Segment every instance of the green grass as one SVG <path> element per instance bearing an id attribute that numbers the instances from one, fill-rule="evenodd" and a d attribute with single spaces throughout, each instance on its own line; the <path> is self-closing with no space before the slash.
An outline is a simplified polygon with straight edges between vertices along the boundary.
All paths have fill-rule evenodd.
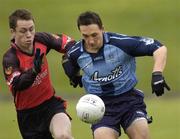
<path id="1" fill-rule="evenodd" d="M 153 97 L 155 98 L 147 99 L 145 100 L 148 107 L 148 113 L 153 116 L 153 122 L 150 126 L 151 138 L 154 139 L 176 139 L 180 138 L 180 103 L 179 99 L 167 99 L 162 97 L 160 98 Z M 21 137 L 18 130 L 16 116 L 13 103 L 8 101 L 3 101 L 5 102 L 0 102 L 0 116 L 1 114 L 0 123 L 0 138 L 5 139 L 17 139 L 21 138 Z M 73 118 L 72 123 L 72 129 L 75 139 L 92 139 L 91 131 L 90 129 L 90 125 L 87 124 L 80 121 L 76 116 L 75 105 L 77 101 L 78 100 L 70 100 L 69 103 L 68 111 L 69 113 L 72 117 Z M 127 136 L 122 131 L 123 135 L 120 138 L 127 139 Z"/>

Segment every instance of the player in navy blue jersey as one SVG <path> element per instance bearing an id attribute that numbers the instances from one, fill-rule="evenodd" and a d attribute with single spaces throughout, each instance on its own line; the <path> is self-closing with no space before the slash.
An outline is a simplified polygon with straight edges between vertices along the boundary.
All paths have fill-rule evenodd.
<path id="1" fill-rule="evenodd" d="M 63 67 L 70 80 L 71 85 L 75 87 L 79 85 L 84 87 L 85 91 L 88 93 L 97 95 L 101 97 L 105 104 L 106 108 L 105 114 L 102 120 L 91 127 L 93 132 L 94 139 L 117 139 L 121 134 L 121 126 L 130 139 L 149 139 L 149 134 L 148 123 L 152 123 L 152 119 L 148 117 L 146 110 L 146 106 L 144 102 L 144 96 L 141 90 L 135 89 L 137 82 L 137 78 L 135 73 L 136 67 L 135 57 L 144 56 L 153 56 L 154 64 L 152 74 L 152 80 L 151 84 L 152 88 L 152 92 L 159 96 L 164 95 L 164 88 L 170 90 L 162 74 L 166 64 L 167 48 L 158 41 L 151 38 L 136 36 L 130 36 L 109 32 L 105 32 L 102 22 L 98 14 L 90 11 L 80 14 L 77 20 L 77 25 L 83 39 L 78 42 L 69 50 L 67 54 L 63 56 Z M 78 74 L 81 69 L 83 71 L 83 75 Z"/>
<path id="2" fill-rule="evenodd" d="M 57 35 L 48 33 L 40 32 L 35 33 L 35 28 L 34 19 L 29 11 L 25 9 L 16 9 L 9 17 L 9 24 L 12 36 L 11 45 L 3 57 L 3 68 L 6 81 L 13 96 L 16 109 L 19 128 L 23 139 L 72 139 L 71 130 L 71 126 L 70 117 L 66 111 L 66 101 L 59 97 L 55 96 L 55 91 L 51 83 L 46 55 L 53 49 L 60 53 L 65 53 L 69 47 L 71 47 L 75 42 L 74 40 L 67 36 L 63 34 Z"/>

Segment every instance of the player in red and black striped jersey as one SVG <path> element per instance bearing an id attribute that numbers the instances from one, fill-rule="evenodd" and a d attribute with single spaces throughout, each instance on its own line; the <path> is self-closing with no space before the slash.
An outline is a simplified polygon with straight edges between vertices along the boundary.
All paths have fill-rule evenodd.
<path id="1" fill-rule="evenodd" d="M 9 17 L 9 24 L 12 36 L 11 46 L 3 56 L 3 66 L 5 78 L 14 98 L 14 102 L 16 107 L 17 113 L 18 122 L 19 126 L 23 139 L 50 139 L 54 137 L 56 139 L 72 139 L 70 118 L 66 111 L 65 101 L 62 98 L 54 96 L 55 91 L 51 83 L 46 55 L 53 49 L 60 53 L 65 53 L 69 47 L 71 47 L 75 42 L 74 40 L 64 34 L 57 35 L 43 32 L 35 33 L 35 27 L 34 20 L 31 14 L 28 10 L 22 9 L 18 9 L 12 13 Z"/>

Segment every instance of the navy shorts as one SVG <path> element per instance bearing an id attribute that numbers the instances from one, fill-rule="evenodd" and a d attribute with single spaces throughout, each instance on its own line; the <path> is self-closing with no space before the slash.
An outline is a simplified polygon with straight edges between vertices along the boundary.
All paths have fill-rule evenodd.
<path id="1" fill-rule="evenodd" d="M 53 116 L 57 113 L 63 112 L 66 113 L 65 109 L 65 101 L 60 98 L 54 97 L 53 95 L 53 97 L 36 107 L 34 108 L 29 109 L 25 110 L 18 110 L 17 112 L 17 116 L 19 128 L 23 139 L 53 139 L 49 130 L 50 122 Z M 67 115 L 69 116 L 68 113 Z M 70 116 L 69 118 L 71 119 Z"/>
<path id="2" fill-rule="evenodd" d="M 148 121 L 148 118 L 146 110 L 146 106 L 144 102 L 144 94 L 138 90 L 133 89 L 125 93 L 121 94 L 117 96 L 105 96 L 101 97 L 105 104 L 106 110 L 105 109 L 105 114 L 102 120 L 96 124 L 93 124 L 91 128 L 94 133 L 94 130 L 100 127 L 107 127 L 111 128 L 115 130 L 121 135 L 121 126 L 126 132 L 126 130 L 135 119 L 142 117 L 146 118 Z"/>

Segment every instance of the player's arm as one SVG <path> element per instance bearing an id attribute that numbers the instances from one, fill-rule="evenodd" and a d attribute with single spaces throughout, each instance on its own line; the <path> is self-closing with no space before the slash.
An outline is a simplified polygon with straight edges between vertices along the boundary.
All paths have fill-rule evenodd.
<path id="1" fill-rule="evenodd" d="M 155 51 L 154 51 L 153 55 L 154 61 L 154 65 L 152 75 L 152 79 L 151 83 L 152 89 L 152 93 L 154 93 L 158 96 L 160 96 L 164 94 L 164 88 L 167 88 L 165 89 L 170 90 L 170 88 L 167 84 L 163 76 L 163 74 L 162 74 L 166 64 L 167 52 L 167 48 L 164 46 L 163 46 L 159 48 Z"/>
<path id="2" fill-rule="evenodd" d="M 47 50 L 46 54 L 47 53 L 52 49 L 53 49 L 61 53 L 65 53 L 66 52 L 75 44 L 75 40 L 68 36 L 64 34 L 53 34 L 42 32 L 44 33 L 40 32 L 42 33 L 38 32 L 40 33 L 36 33 L 35 38 L 35 40 L 40 42 L 46 45 L 47 46 Z"/>
<path id="3" fill-rule="evenodd" d="M 71 57 L 66 54 L 65 53 L 62 57 L 62 65 L 65 73 L 68 77 L 70 81 L 70 85 L 74 86 L 72 87 L 77 87 L 79 85 L 81 88 L 82 86 L 82 82 L 81 80 L 82 76 L 80 74 L 80 69 L 77 63 L 76 64 L 76 60 L 71 58 Z"/>
<path id="4" fill-rule="evenodd" d="M 128 36 L 124 38 L 122 39 L 124 40 L 119 41 L 121 46 L 121 49 L 127 53 L 128 54 L 134 57 L 145 56 L 153 56 L 154 51 L 155 51 L 159 48 L 163 46 L 163 44 L 162 44 L 158 41 L 151 38 L 135 36 L 132 37 Z"/>
<path id="5" fill-rule="evenodd" d="M 158 71 L 163 72 L 164 69 L 166 64 L 167 54 L 167 48 L 164 46 L 163 46 L 159 48 L 155 51 L 154 51 L 153 55 L 154 61 L 153 73 L 154 72 Z"/>
<path id="6" fill-rule="evenodd" d="M 136 49 L 137 54 L 143 54 L 143 53 L 151 56 L 152 55 L 154 60 L 154 64 L 153 68 L 151 84 L 152 89 L 152 93 L 154 93 L 158 96 L 162 96 L 164 93 L 164 88 L 166 88 L 169 92 L 170 88 L 167 84 L 163 76 L 163 71 L 165 67 L 166 63 L 167 53 L 167 48 L 162 44 L 158 41 L 151 38 L 146 38 L 140 37 L 139 44 L 140 44 Z"/>
<path id="7" fill-rule="evenodd" d="M 162 44 L 158 41 L 151 38 L 141 37 L 127 37 L 127 39 L 125 39 L 120 43 L 123 43 L 123 47 L 121 48 L 130 55 L 134 57 L 141 56 L 153 56 L 154 60 L 154 64 L 153 68 L 151 85 L 152 89 L 152 93 L 154 93 L 158 96 L 160 96 L 164 94 L 164 88 L 168 89 L 166 90 L 171 90 L 165 81 L 165 80 L 162 74 L 166 64 L 167 52 L 167 48 Z"/>
<path id="8" fill-rule="evenodd" d="M 10 53 L 6 53 L 3 58 L 3 67 L 5 78 L 10 89 L 13 93 L 24 90 L 30 87 L 33 83 L 37 75 L 40 71 L 41 69 L 42 59 L 43 55 L 37 55 L 37 53 L 34 60 L 34 64 L 33 68 L 31 68 L 25 71 L 21 71 L 21 69 L 19 69 L 19 61 L 17 57 L 14 54 Z"/>

